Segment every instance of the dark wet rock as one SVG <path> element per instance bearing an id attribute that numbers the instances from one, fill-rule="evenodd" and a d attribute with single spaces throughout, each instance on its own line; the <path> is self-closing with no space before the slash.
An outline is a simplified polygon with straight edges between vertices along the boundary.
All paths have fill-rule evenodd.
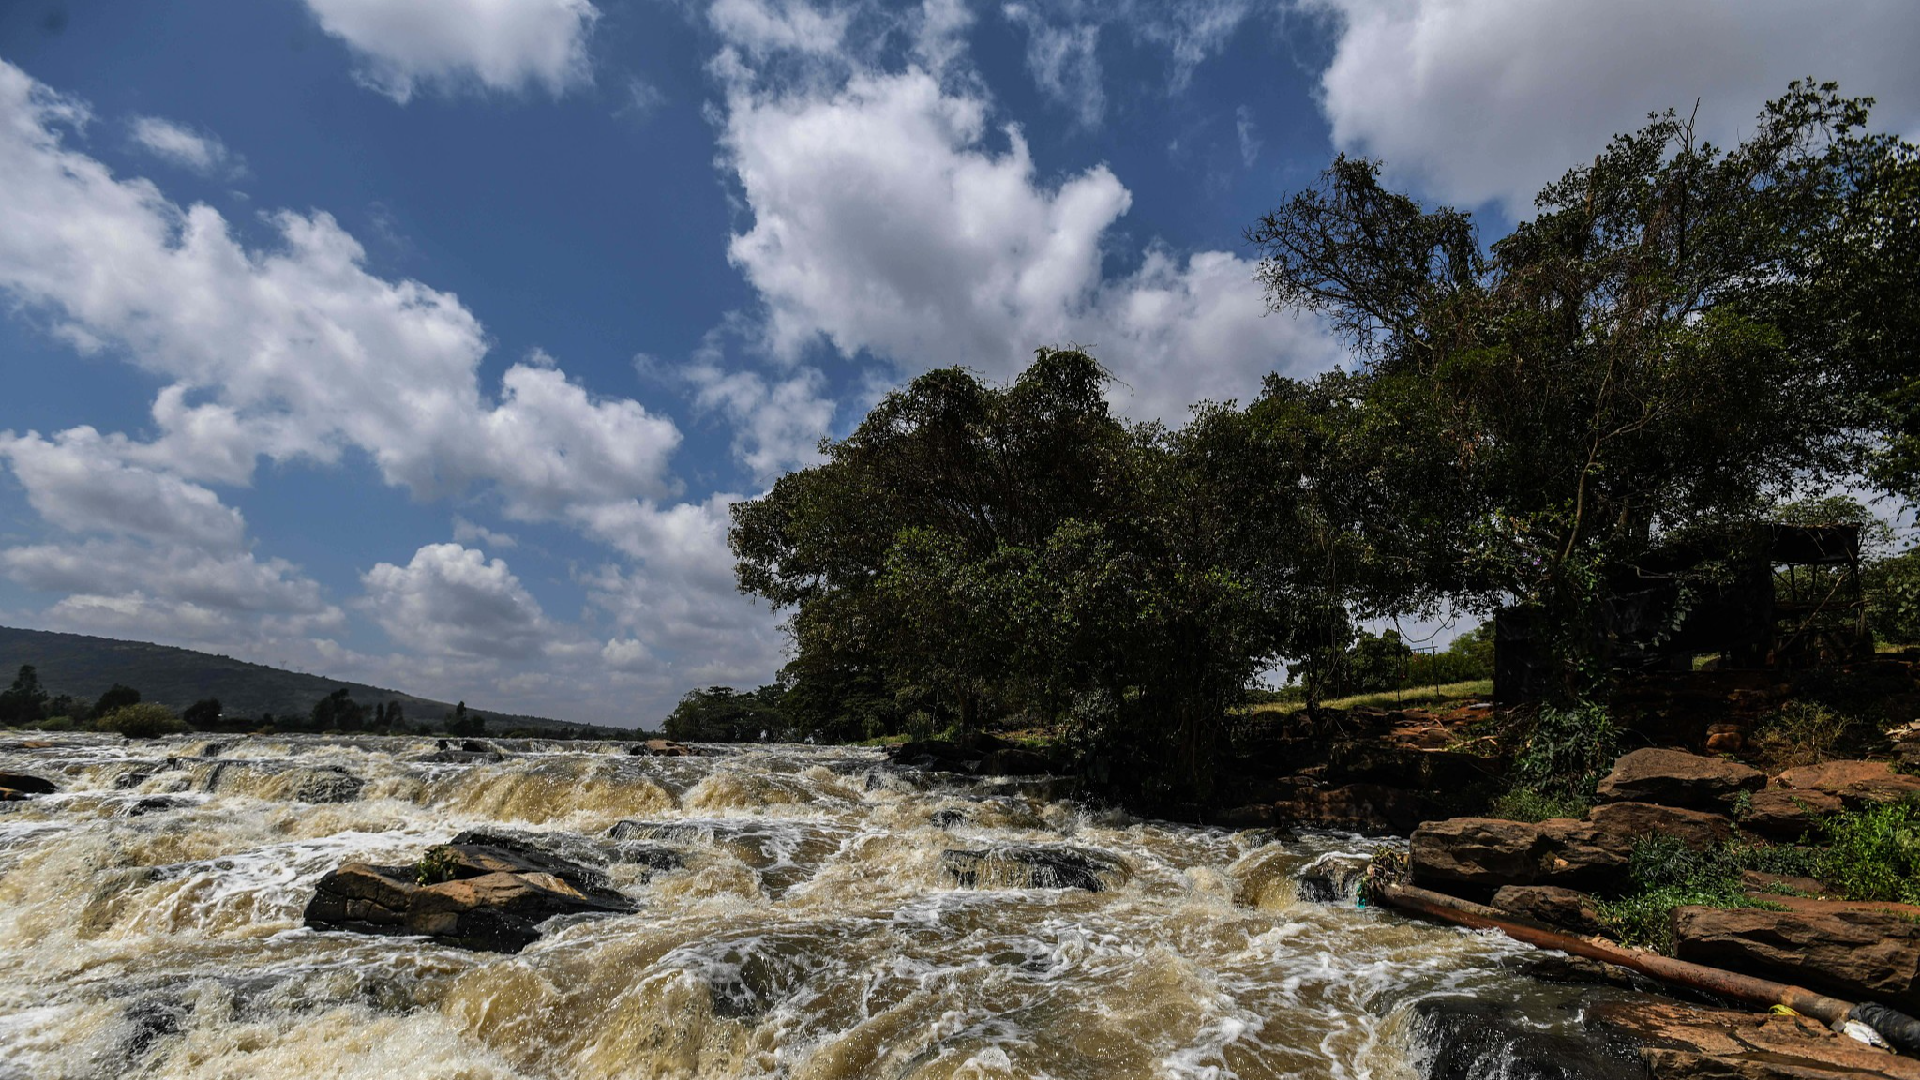
<path id="1" fill-rule="evenodd" d="M 1339 855 L 1323 855 L 1301 870 L 1297 886 L 1299 898 L 1304 901 L 1320 903 L 1351 903 L 1357 899 L 1359 887 L 1366 874 L 1368 863 L 1365 858 Z"/>
<path id="2" fill-rule="evenodd" d="M 121 1040 L 122 1053 L 129 1061 L 145 1057 L 162 1039 L 179 1034 L 185 1030 L 188 1010 L 181 1002 L 155 999 L 147 999 L 131 1003 L 122 1014 L 128 1028 Z"/>
<path id="3" fill-rule="evenodd" d="M 312 803 L 344 803 L 356 800 L 366 782 L 337 765 L 302 769 L 302 774 L 288 793 L 294 801 Z"/>
<path id="4" fill-rule="evenodd" d="M 412 759 L 422 763 L 445 764 L 487 764 L 498 763 L 505 760 L 505 755 L 497 751 L 473 752 L 455 749 L 430 751 Z"/>
<path id="5" fill-rule="evenodd" d="M 139 787 L 152 777 L 150 772 L 134 771 L 126 771 L 114 777 L 112 785 L 115 790 L 130 790 Z"/>
<path id="6" fill-rule="evenodd" d="M 516 952 L 538 938 L 540 924 L 557 916 L 632 911 L 632 903 L 606 885 L 604 877 L 593 869 L 570 863 L 508 837 L 486 834 L 484 839 L 509 843 L 455 843 L 431 849 L 418 866 L 381 866 L 352 862 L 324 876 L 305 912 L 306 924 L 316 929 L 381 934 L 421 934 L 454 946 L 484 951 Z"/>
<path id="7" fill-rule="evenodd" d="M 1608 986 L 1648 993 L 1659 992 L 1663 989 L 1660 984 L 1631 970 L 1588 958 L 1545 950 L 1503 955 L 1499 962 L 1503 966 L 1529 978 L 1551 983 L 1596 986 Z"/>
<path id="8" fill-rule="evenodd" d="M 675 741 L 664 739 L 651 739 L 643 742 L 630 744 L 626 750 L 631 756 L 679 757 L 699 756 L 699 751 L 693 747 Z"/>
<path id="9" fill-rule="evenodd" d="M 1042 775 L 1055 771 L 1051 760 L 1045 754 L 1023 747 L 1011 747 L 990 751 L 981 759 L 980 770 L 983 774 L 1001 776 Z"/>
<path id="10" fill-rule="evenodd" d="M 1895 772 L 1887 761 L 1834 761 L 1788 769 L 1774 779 L 1775 786 L 1795 792 L 1820 792 L 1836 797 L 1850 808 L 1920 796 L 1920 776 Z"/>
<path id="11" fill-rule="evenodd" d="M 654 840 L 670 843 L 689 844 L 710 842 L 714 835 L 713 827 L 709 823 L 674 821 L 647 821 L 624 819 L 615 823 L 606 833 L 612 839 L 621 841 Z"/>
<path id="12" fill-rule="evenodd" d="M 1500 763 L 1487 758 L 1456 752 L 1423 749 L 1370 741 L 1337 743 L 1329 752 L 1326 770 L 1329 777 L 1345 783 L 1362 783 L 1429 792 L 1454 792 L 1498 777 Z"/>
<path id="13" fill-rule="evenodd" d="M 25 795 L 43 795 L 56 793 L 58 789 L 53 782 L 44 778 L 29 774 L 0 773 L 0 787 Z"/>
<path id="14" fill-rule="evenodd" d="M 941 870 L 960 888 L 1004 888 L 1079 889 L 1098 893 L 1123 884 L 1130 876 L 1125 864 L 1116 856 L 1087 848 L 1002 845 L 984 849 L 951 849 L 941 852 Z"/>
<path id="15" fill-rule="evenodd" d="M 1792 789 L 1773 787 L 1753 793 L 1745 813 L 1740 820 L 1741 829 L 1777 840 L 1793 840 L 1805 835 L 1819 817 L 1844 810 L 1845 806 L 1838 795 L 1815 789 Z"/>
<path id="16" fill-rule="evenodd" d="M 1724 809 L 1743 791 L 1756 791 L 1765 785 L 1765 775 L 1751 767 L 1725 759 L 1704 757 L 1673 749 L 1647 747 L 1621 756 L 1598 786 L 1596 794 L 1603 802 L 1633 802 L 1702 809 Z"/>
<path id="17" fill-rule="evenodd" d="M 1910 1013 L 1920 1010 L 1920 909 L 1903 905 L 1818 900 L 1765 896 L 1789 909 L 1685 907 L 1674 910 L 1672 920 L 1677 956 L 1684 960 L 1741 971 L 1821 990 L 1851 1000 L 1873 999 Z"/>
<path id="18" fill-rule="evenodd" d="M 1650 1075 L 1632 1041 L 1604 1031 L 1559 1034 L 1542 1031 L 1507 1017 L 1498 1005 L 1469 998 L 1440 998 L 1423 1001 L 1415 1006 L 1417 1038 L 1421 1048 L 1419 1070 L 1425 1080 L 1649 1080 Z"/>
<path id="19" fill-rule="evenodd" d="M 936 811 L 929 816 L 928 821 L 933 827 L 943 830 L 948 830 L 967 822 L 971 819 L 965 810 L 951 808 Z"/>
<path id="20" fill-rule="evenodd" d="M 188 801 L 165 796 L 152 796 L 135 801 L 122 812 L 128 817 L 139 817 L 174 810 L 190 805 Z"/>
<path id="21" fill-rule="evenodd" d="M 1256 820 L 1222 820 L 1222 824 L 1319 828 L 1373 835 L 1404 834 L 1417 827 L 1423 815 L 1421 797 L 1408 790 L 1374 784 L 1352 784 L 1334 788 L 1301 790 L 1291 797 L 1274 802 L 1264 818 Z"/>
<path id="22" fill-rule="evenodd" d="M 1555 886 L 1503 886 L 1494 893 L 1491 906 L 1526 920 L 1546 926 L 1564 928 L 1583 934 L 1597 933 L 1601 928 L 1593 898 L 1576 890 Z"/>
<path id="23" fill-rule="evenodd" d="M 1920 1061 L 1899 1057 L 1837 1033 L 1811 1018 L 1797 1015 L 1725 1010 L 1643 999 L 1595 1003 L 1587 1012 L 1588 1027 L 1637 1045 L 1650 1077 L 1662 1080 L 1920 1080 Z"/>

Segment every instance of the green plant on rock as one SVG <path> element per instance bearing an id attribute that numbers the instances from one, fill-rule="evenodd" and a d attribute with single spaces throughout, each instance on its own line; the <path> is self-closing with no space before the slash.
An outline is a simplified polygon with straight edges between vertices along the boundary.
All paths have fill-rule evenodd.
<path id="1" fill-rule="evenodd" d="M 415 865 L 415 881 L 422 886 L 431 885 L 453 880 L 456 875 L 458 864 L 457 856 L 451 847 L 446 845 L 438 845 L 429 849 Z"/>
<path id="2" fill-rule="evenodd" d="M 1590 702 L 1568 707 L 1542 705 L 1510 772 L 1511 789 L 1495 803 L 1496 813 L 1519 820 L 1542 820 L 1548 817 L 1580 817 L 1591 804 L 1596 786 L 1617 756 L 1618 731 L 1605 709 Z"/>
<path id="3" fill-rule="evenodd" d="M 139 702 L 118 707 L 98 718 L 96 725 L 99 729 L 118 733 L 128 738 L 152 738 L 186 732 L 187 725 L 167 707 L 154 702 Z"/>
<path id="4" fill-rule="evenodd" d="M 1515 787 L 1494 800 L 1490 810 L 1492 816 L 1516 821 L 1537 822 L 1553 818 L 1581 818 L 1592 805 L 1589 799 L 1545 792 L 1529 787 Z"/>
<path id="5" fill-rule="evenodd" d="M 1761 724 L 1754 732 L 1752 744 L 1755 753 L 1777 770 L 1821 762 L 1836 756 L 1843 745 L 1862 726 L 1860 720 L 1815 701 L 1795 700 L 1784 704 L 1778 713 Z"/>
<path id="6" fill-rule="evenodd" d="M 1635 843 L 1629 858 L 1629 876 L 1636 890 L 1620 898 L 1596 902 L 1601 923 L 1625 945 L 1673 953 L 1672 912 L 1682 906 L 1751 907 L 1778 909 L 1780 905 L 1754 900 L 1745 892 L 1741 873 L 1772 856 L 1764 854 L 1776 850 L 1735 842 L 1696 852 L 1676 837 L 1655 835 Z"/>
<path id="7" fill-rule="evenodd" d="M 1920 806 L 1909 800 L 1826 817 L 1815 826 L 1822 843 L 1812 864 L 1814 876 L 1837 887 L 1847 899 L 1920 904 Z"/>

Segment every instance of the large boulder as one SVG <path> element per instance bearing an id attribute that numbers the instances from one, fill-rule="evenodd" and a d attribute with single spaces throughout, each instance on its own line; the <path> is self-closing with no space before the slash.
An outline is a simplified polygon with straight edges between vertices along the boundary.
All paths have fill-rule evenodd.
<path id="1" fill-rule="evenodd" d="M 1596 796 L 1604 802 L 1636 802 L 1705 809 L 1723 809 L 1742 791 L 1756 791 L 1765 785 L 1766 777 L 1756 769 L 1729 760 L 1704 757 L 1673 749 L 1645 748 L 1621 756 L 1598 786 Z"/>
<path id="2" fill-rule="evenodd" d="M 1125 883 L 1130 875 L 1124 862 L 1114 855 L 1092 849 L 1072 847 L 1001 845 L 983 850 L 950 849 L 942 852 L 940 862 L 943 873 L 960 888 L 1071 889 L 1102 892 Z"/>
<path id="3" fill-rule="evenodd" d="M 1836 797 L 1849 806 L 1857 808 L 1868 804 L 1897 801 L 1920 794 L 1920 776 L 1895 772 L 1890 763 L 1878 761 L 1843 760 L 1787 769 L 1774 779 L 1777 787 L 1797 792 L 1822 792 Z"/>
<path id="4" fill-rule="evenodd" d="M 1742 829 L 1775 840 L 1794 840 L 1804 835 L 1818 818 L 1843 810 L 1846 806 L 1838 795 L 1817 789 L 1796 789 L 1771 787 L 1752 793 L 1750 804 L 1740 822 Z"/>
<path id="5" fill-rule="evenodd" d="M 1595 934 L 1602 929 L 1593 897 L 1579 891 L 1557 886 L 1503 886 L 1494 893 L 1491 906 L 1523 919 L 1545 926 L 1565 928 L 1581 934 Z"/>
<path id="6" fill-rule="evenodd" d="M 541 924 L 559 915 L 632 911 L 632 903 L 609 887 L 597 872 L 538 851 L 471 843 L 456 843 L 433 848 L 414 866 L 384 866 L 350 862 L 322 878 L 305 912 L 305 923 L 318 930 L 430 936 L 443 943 L 483 951 L 516 952 L 538 938 Z"/>
<path id="7" fill-rule="evenodd" d="M 1593 807 L 1587 820 L 1554 819 L 1533 823 L 1487 818 L 1457 818 L 1422 823 L 1410 839 L 1410 867 L 1415 881 L 1447 888 L 1468 887 L 1484 893 L 1505 885 L 1553 885 L 1589 890 L 1622 886 L 1633 845 L 1656 834 L 1679 837 L 1691 850 L 1702 850 L 1732 835 L 1732 823 L 1722 816 L 1680 808 L 1640 803 L 1615 803 Z"/>
<path id="8" fill-rule="evenodd" d="M 1700 851 L 1729 838 L 1733 832 L 1733 823 L 1728 817 L 1702 811 L 1649 803 L 1620 802 L 1597 805 L 1588 812 L 1587 819 L 1598 831 L 1595 841 L 1625 857 L 1637 842 L 1655 836 L 1677 837 L 1691 850 Z"/>
<path id="9" fill-rule="evenodd" d="M 1677 956 L 1684 960 L 1756 974 L 1825 991 L 1852 1000 L 1873 999 L 1911 1013 L 1920 1007 L 1920 909 L 1898 905 L 1767 897 L 1789 909 L 1678 907 L 1672 917 Z"/>
<path id="10" fill-rule="evenodd" d="M 1833 1031 L 1817 1021 L 1801 1015 L 1711 1009 L 1654 1000 L 1596 1002 L 1587 1010 L 1588 1027 L 1637 1043 L 1649 1076 L 1664 1080 L 1920 1080 L 1920 1062 L 1860 1043 Z"/>

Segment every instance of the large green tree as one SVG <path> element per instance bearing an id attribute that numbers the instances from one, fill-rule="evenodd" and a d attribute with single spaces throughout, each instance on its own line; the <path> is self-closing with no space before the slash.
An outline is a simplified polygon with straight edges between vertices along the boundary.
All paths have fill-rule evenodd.
<path id="1" fill-rule="evenodd" d="M 1469 214 L 1426 206 L 1382 186 L 1378 163 L 1346 158 L 1251 230 L 1272 307 L 1317 311 L 1357 349 L 1359 412 L 1385 415 L 1427 449 L 1426 482 L 1402 492 L 1415 516 L 1444 531 L 1451 556 L 1422 565 L 1469 605 L 1517 602 L 1542 609 L 1566 668 L 1566 693 L 1587 690 L 1607 644 L 1595 633 L 1605 586 L 1677 533 L 1755 514 L 1798 491 L 1856 475 L 1891 433 L 1896 397 L 1916 376 L 1911 317 L 1915 262 L 1889 266 L 1884 256 L 1913 243 L 1912 147 L 1866 130 L 1868 101 L 1842 98 L 1833 87 L 1798 84 L 1764 111 L 1752 134 L 1728 150 L 1697 140 L 1689 122 L 1669 112 L 1612 143 L 1539 194 L 1537 215 L 1486 246 Z"/>

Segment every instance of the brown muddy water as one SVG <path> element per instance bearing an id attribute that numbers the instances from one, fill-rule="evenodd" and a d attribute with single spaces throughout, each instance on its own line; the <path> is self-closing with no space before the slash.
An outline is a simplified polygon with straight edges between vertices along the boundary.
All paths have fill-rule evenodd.
<path id="1" fill-rule="evenodd" d="M 1514 1005 L 1541 1028 L 1577 1028 L 1576 990 L 1533 982 L 1513 970 L 1520 949 L 1507 941 L 1296 895 L 1298 875 L 1319 860 L 1367 856 L 1379 842 L 1328 833 L 1287 838 L 1150 821 L 1051 799 L 1045 784 L 922 774 L 892 767 L 875 751 L 789 746 L 727 750 L 686 760 L 630 757 L 622 745 L 507 742 L 502 762 L 429 763 L 432 740 L 260 737 L 129 742 L 94 735 L 0 739 L 0 769 L 51 777 L 61 793 L 0 807 L 0 1078 L 229 1077 L 587 1078 L 591 1077 L 992 1078 L 1418 1078 L 1426 1055 L 1414 1009 L 1424 998 L 1471 997 Z M 472 953 L 420 939 L 312 932 L 300 918 L 320 876 L 348 860 L 405 864 L 460 830 L 479 827 L 537 832 L 599 864 L 640 910 L 557 925 L 519 955 Z M 941 852 L 1012 844 L 1096 848 L 1125 867 L 1106 892 L 957 885 Z M 682 849 L 686 865 L 666 873 L 620 862 L 616 823 Z"/>

